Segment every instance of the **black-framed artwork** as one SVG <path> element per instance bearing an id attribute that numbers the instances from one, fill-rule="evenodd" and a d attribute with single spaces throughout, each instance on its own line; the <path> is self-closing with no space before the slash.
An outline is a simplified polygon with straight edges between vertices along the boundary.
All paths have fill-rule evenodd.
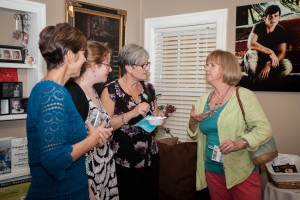
<path id="1" fill-rule="evenodd" d="M 119 68 L 117 60 L 118 53 L 120 49 L 125 43 L 125 33 L 127 17 L 127 11 L 119 9 L 106 7 L 102 6 L 79 1 L 73 2 L 75 1 L 66 0 L 66 21 L 73 26 L 81 30 L 84 35 L 90 40 L 95 40 L 103 43 L 109 46 L 113 50 L 112 61 L 112 71 L 108 78 L 108 82 L 116 79 L 121 75 L 121 71 Z"/>
<path id="2" fill-rule="evenodd" d="M 0 98 L 9 98 L 16 97 L 20 98 L 23 97 L 23 86 L 22 82 L 0 82 Z"/>
<path id="3" fill-rule="evenodd" d="M 18 46 L 0 45 L 0 62 L 13 63 L 24 63 L 25 57 L 25 52 L 23 48 L 24 47 Z"/>
<path id="4" fill-rule="evenodd" d="M 292 92 L 300 92 L 300 11 L 300 5 L 295 1 L 273 1 L 269 2 L 265 2 L 256 4 L 252 4 L 236 7 L 236 33 L 235 54 L 241 66 L 243 72 L 243 76 L 240 85 L 255 91 L 269 91 Z M 265 10 L 272 5 L 279 6 L 281 13 L 278 24 L 275 29 L 276 33 L 280 26 L 286 31 L 285 36 L 279 37 L 281 41 L 278 41 L 279 45 L 277 45 L 278 49 L 275 55 L 279 55 L 279 46 L 283 44 L 286 50 L 284 60 L 280 61 L 279 66 L 284 65 L 285 69 L 281 71 L 282 67 L 270 67 L 269 73 L 265 73 L 262 69 L 268 70 L 268 66 L 265 65 L 266 61 L 261 62 L 261 57 L 265 60 L 271 60 L 271 53 L 266 51 L 265 52 L 249 53 L 251 48 L 247 42 L 252 38 L 249 33 L 253 32 L 258 36 L 258 40 L 263 38 L 263 36 L 259 36 L 258 31 L 264 29 L 259 29 L 259 24 L 267 24 L 267 19 L 264 15 Z M 248 61 L 251 57 L 258 61 L 256 65 Z M 266 35 L 270 35 L 270 31 L 266 31 Z M 256 67 L 257 70 L 251 70 Z M 272 24 L 273 22 L 269 19 Z"/>
<path id="5" fill-rule="evenodd" d="M 22 114 L 27 113 L 27 108 L 28 98 L 10 98 L 9 101 L 10 114 Z"/>

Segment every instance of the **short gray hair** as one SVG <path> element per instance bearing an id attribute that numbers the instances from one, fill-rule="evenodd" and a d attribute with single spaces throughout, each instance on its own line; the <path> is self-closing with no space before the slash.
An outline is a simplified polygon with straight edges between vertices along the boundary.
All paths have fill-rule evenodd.
<path id="1" fill-rule="evenodd" d="M 148 61 L 149 57 L 149 53 L 142 47 L 136 44 L 130 43 L 131 44 L 127 44 L 124 46 L 122 48 L 119 52 L 118 57 L 118 63 L 122 70 L 122 74 L 125 74 L 126 72 L 125 66 L 128 65 L 140 65 L 144 64 Z"/>

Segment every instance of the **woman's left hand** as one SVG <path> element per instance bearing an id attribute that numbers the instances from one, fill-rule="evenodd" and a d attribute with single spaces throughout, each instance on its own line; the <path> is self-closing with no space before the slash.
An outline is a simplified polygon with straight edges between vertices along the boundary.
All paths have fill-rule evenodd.
<path id="1" fill-rule="evenodd" d="M 110 138 L 112 134 L 113 128 L 105 128 L 105 127 L 104 123 L 99 126 L 101 127 L 98 127 L 99 133 L 100 139 L 99 137 L 99 142 L 98 146 L 102 146 L 111 140 L 110 139 Z"/>
<path id="2" fill-rule="evenodd" d="M 231 152 L 233 152 L 244 148 L 244 144 L 242 140 L 233 141 L 231 140 L 223 140 L 225 141 L 221 142 L 220 146 L 219 146 L 221 153 L 225 155 Z"/>

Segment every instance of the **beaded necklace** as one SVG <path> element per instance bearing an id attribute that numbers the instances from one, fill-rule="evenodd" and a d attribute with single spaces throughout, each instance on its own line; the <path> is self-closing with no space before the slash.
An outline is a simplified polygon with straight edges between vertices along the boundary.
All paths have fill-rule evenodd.
<path id="1" fill-rule="evenodd" d="M 229 91 L 231 87 L 232 86 L 229 86 L 225 93 L 223 95 L 219 96 L 216 102 L 215 102 L 213 107 L 212 108 L 210 107 L 211 99 L 214 94 L 214 90 L 209 96 L 209 98 L 207 104 L 206 102 L 205 112 L 209 111 L 209 117 L 212 117 L 213 116 L 215 112 L 217 112 L 219 108 L 220 108 L 225 97 Z"/>

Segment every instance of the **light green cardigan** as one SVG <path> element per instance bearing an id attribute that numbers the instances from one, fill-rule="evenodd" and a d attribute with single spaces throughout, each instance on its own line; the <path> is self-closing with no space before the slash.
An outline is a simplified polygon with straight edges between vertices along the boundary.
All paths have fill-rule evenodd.
<path id="1" fill-rule="evenodd" d="M 249 144 L 248 148 L 236 151 L 223 156 L 223 163 L 226 181 L 226 187 L 229 189 L 242 182 L 252 173 L 254 166 L 252 162 L 248 151 L 254 151 L 262 144 L 266 143 L 271 138 L 272 134 L 271 127 L 263 111 L 255 94 L 251 91 L 245 88 L 240 87 L 239 92 L 240 98 L 246 115 L 246 119 L 250 127 L 255 126 L 251 133 L 246 134 L 244 133 L 245 127 L 241 110 L 240 110 L 235 91 L 224 108 L 219 117 L 217 123 L 220 144 L 224 140 L 229 139 L 234 141 L 243 138 L 247 140 Z M 196 180 L 196 190 L 200 190 L 207 187 L 205 172 L 205 157 L 206 137 L 200 130 L 198 125 L 197 131 L 193 132 L 187 127 L 187 134 L 193 139 L 198 139 L 197 159 Z M 200 97 L 195 105 L 195 113 L 202 113 L 207 100 L 209 93 Z"/>

